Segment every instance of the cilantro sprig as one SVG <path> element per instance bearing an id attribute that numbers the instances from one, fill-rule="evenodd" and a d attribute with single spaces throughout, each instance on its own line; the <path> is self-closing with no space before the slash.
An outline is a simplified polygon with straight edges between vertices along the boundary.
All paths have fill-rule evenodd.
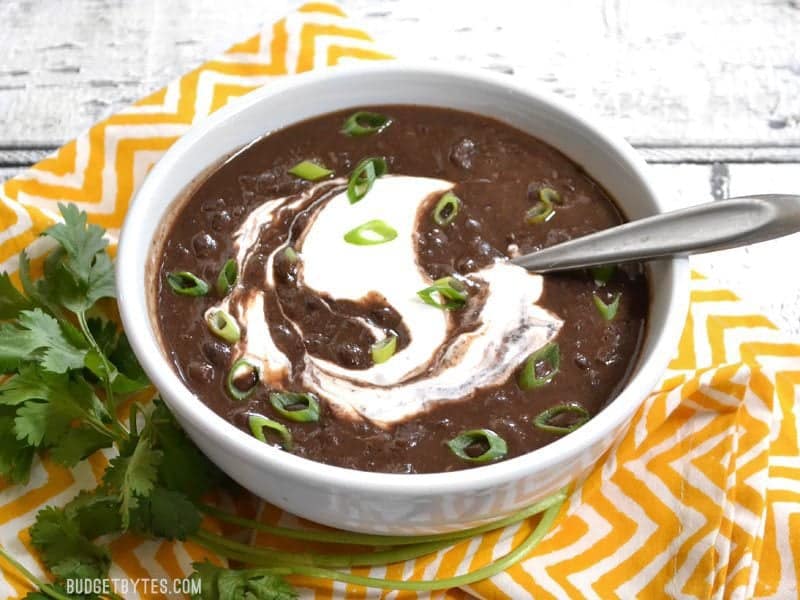
<path id="1" fill-rule="evenodd" d="M 201 583 L 200 600 L 293 600 L 298 594 L 284 578 L 291 575 L 323 578 L 383 589 L 436 590 L 466 584 L 492 575 L 521 559 L 546 533 L 565 498 L 564 491 L 493 524 L 451 534 L 412 537 L 378 536 L 344 532 L 310 531 L 271 526 L 239 517 L 202 503 L 202 496 L 227 480 L 191 441 L 160 399 L 136 401 L 130 397 L 151 387 L 122 330 L 108 316 L 115 293 L 114 274 L 104 229 L 88 223 L 87 215 L 71 205 L 60 205 L 62 221 L 43 232 L 55 246 L 43 260 L 41 276 L 34 278 L 31 259 L 23 252 L 19 260 L 20 290 L 6 273 L 0 273 L 0 478 L 12 483 L 27 483 L 37 454 L 71 468 L 102 448 L 114 453 L 97 488 L 82 491 L 64 506 L 40 509 L 30 530 L 31 542 L 54 581 L 39 580 L 0 545 L 0 554 L 37 588 L 26 600 L 69 600 L 66 583 L 74 579 L 106 579 L 111 562 L 107 543 L 115 536 L 128 531 L 152 538 L 190 539 L 223 557 L 251 567 L 237 570 L 197 562 L 193 578 Z M 389 563 L 415 558 L 496 528 L 515 523 L 543 512 L 536 529 L 522 544 L 490 565 L 458 577 L 424 582 L 410 582 L 357 576 L 336 569 Z M 223 522 L 291 539 L 373 547 L 373 551 L 360 553 L 298 554 L 274 548 L 254 548 L 203 528 L 202 513 Z M 124 422 L 120 417 L 123 402 L 129 413 Z M 120 600 L 116 592 L 101 596 Z"/>

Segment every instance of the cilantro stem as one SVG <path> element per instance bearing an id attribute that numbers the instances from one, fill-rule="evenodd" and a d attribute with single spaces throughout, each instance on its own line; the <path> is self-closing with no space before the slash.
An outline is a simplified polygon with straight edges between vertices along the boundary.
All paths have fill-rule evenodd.
<path id="1" fill-rule="evenodd" d="M 119 433 L 116 428 L 110 428 L 101 421 L 92 415 L 84 414 L 83 419 L 85 423 L 103 435 L 109 436 L 118 443 L 124 440 L 124 436 Z"/>
<path id="2" fill-rule="evenodd" d="M 8 562 L 32 584 L 38 588 L 43 593 L 55 600 L 71 600 L 70 596 L 61 593 L 53 587 L 41 580 L 8 553 L 2 545 L 0 545 L 0 556 Z"/>
<path id="3" fill-rule="evenodd" d="M 292 539 L 350 545 L 383 546 L 398 546 L 418 544 L 428 542 L 445 541 L 474 536 L 519 522 L 541 512 L 563 499 L 561 491 L 504 518 L 479 526 L 457 532 L 416 536 L 387 536 L 338 531 L 310 531 L 269 525 L 261 522 L 232 515 L 218 508 L 205 504 L 199 504 L 198 508 L 207 514 L 224 522 L 278 536 Z"/>
<path id="4" fill-rule="evenodd" d="M 555 495 L 557 499 L 544 513 L 536 527 L 522 543 L 503 557 L 477 570 L 458 576 L 431 581 L 413 581 L 385 579 L 361 576 L 330 569 L 304 565 L 287 565 L 268 568 L 258 568 L 247 570 L 250 575 L 298 575 L 321 579 L 328 579 L 371 588 L 405 591 L 431 591 L 467 585 L 492 577 L 507 569 L 526 557 L 546 535 L 552 526 L 566 498 L 566 493 L 562 491 Z"/>
<path id="5" fill-rule="evenodd" d="M 113 392 L 111 378 L 112 368 L 106 356 L 95 339 L 88 326 L 85 311 L 79 311 L 76 314 L 81 331 L 93 350 L 96 352 L 103 366 L 105 373 L 103 380 L 105 389 L 105 402 L 106 410 L 112 418 L 112 437 L 119 443 L 123 441 L 128 437 L 128 433 L 116 418 L 116 405 Z"/>

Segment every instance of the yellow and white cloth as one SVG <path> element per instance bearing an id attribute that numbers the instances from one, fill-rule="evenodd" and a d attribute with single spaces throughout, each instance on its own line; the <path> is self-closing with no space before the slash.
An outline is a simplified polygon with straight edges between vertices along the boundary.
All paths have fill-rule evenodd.
<path id="1" fill-rule="evenodd" d="M 797 387 L 800 382 L 800 344 L 786 339 L 766 317 L 750 312 L 733 293 L 696 274 L 692 281 L 692 306 L 681 341 L 660 389 L 648 398 L 626 435 L 571 497 L 551 532 L 528 558 L 501 575 L 462 590 L 434 593 L 431 597 L 538 598 L 796 598 L 800 563 L 800 418 Z M 35 258 L 46 251 L 36 236 L 56 218 L 58 202 L 74 202 L 114 236 L 118 231 L 132 196 L 150 168 L 182 133 L 218 108 L 274 78 L 348 61 L 390 58 L 376 50 L 369 35 L 350 24 L 339 7 L 325 3 L 310 3 L 131 107 L 112 116 L 0 188 L 0 270 L 15 271 L 17 254 L 26 247 Z M 108 458 L 99 452 L 71 472 L 47 461 L 36 464 L 30 483 L 24 487 L 0 484 L 0 542 L 33 572 L 43 572 L 29 545 L 28 529 L 38 509 L 48 504 L 64 504 L 81 489 L 95 487 Z M 357 571 L 390 578 L 441 578 L 471 570 L 503 554 L 525 537 L 532 524 L 524 523 L 409 563 Z M 113 542 L 112 578 L 183 577 L 205 552 L 193 545 L 143 540 L 128 534 Z M 309 597 L 418 597 L 412 593 L 390 593 L 325 582 L 296 581 Z M 8 565 L 0 562 L 0 598 L 25 595 L 27 586 Z M 273 523 L 292 524 L 297 519 L 265 505 L 259 518 Z M 259 536 L 253 543 L 275 542 Z"/>

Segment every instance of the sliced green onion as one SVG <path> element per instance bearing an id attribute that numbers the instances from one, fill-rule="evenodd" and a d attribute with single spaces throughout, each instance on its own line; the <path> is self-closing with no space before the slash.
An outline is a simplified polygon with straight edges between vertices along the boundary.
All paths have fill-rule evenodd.
<path id="1" fill-rule="evenodd" d="M 562 200 L 559 193 L 555 189 L 548 187 L 544 187 L 539 190 L 539 196 L 540 200 L 546 201 L 551 204 L 562 204 Z"/>
<path id="2" fill-rule="evenodd" d="M 206 323 L 211 332 L 218 337 L 230 343 L 235 343 L 240 339 L 241 335 L 240 329 L 235 319 L 227 312 L 223 310 L 211 310 L 206 313 Z"/>
<path id="3" fill-rule="evenodd" d="M 231 396 L 238 400 L 242 400 L 246 398 L 254 392 L 260 379 L 260 374 L 259 367 L 255 364 L 244 358 L 239 358 L 232 366 L 228 374 L 226 382 L 227 389 Z M 241 387 L 241 383 L 249 384 L 245 387 Z"/>
<path id="4" fill-rule="evenodd" d="M 448 191 L 440 198 L 435 207 L 433 213 L 433 219 L 436 224 L 442 226 L 448 225 L 454 220 L 458 213 L 461 205 L 461 200 L 452 191 Z"/>
<path id="5" fill-rule="evenodd" d="M 390 125 L 392 121 L 389 117 L 376 113 L 364 111 L 360 111 L 355 113 L 346 119 L 341 129 L 341 133 L 350 136 L 359 137 L 378 133 Z"/>
<path id="6" fill-rule="evenodd" d="M 482 463 L 497 460 L 503 458 L 507 453 L 507 445 L 504 439 L 492 431 L 487 429 L 476 429 L 463 432 L 453 439 L 446 443 L 454 454 L 463 460 L 474 463 Z M 484 452 L 476 456 L 472 456 L 466 452 L 469 447 L 481 443 L 485 443 L 488 447 Z"/>
<path id="7" fill-rule="evenodd" d="M 376 179 L 386 174 L 388 169 L 386 161 L 382 158 L 378 157 L 365 158 L 357 164 L 350 177 L 348 182 L 347 191 L 348 199 L 352 205 L 362 199 L 370 190 Z"/>
<path id="8" fill-rule="evenodd" d="M 287 419 L 298 422 L 314 422 L 319 421 L 320 415 L 320 409 L 318 400 L 313 394 L 307 393 L 285 392 L 274 392 L 269 395 L 270 402 L 277 412 Z"/>
<path id="9" fill-rule="evenodd" d="M 374 364 L 380 364 L 386 362 L 395 354 L 397 345 L 397 335 L 392 334 L 376 342 L 371 347 L 371 353 Z"/>
<path id="10" fill-rule="evenodd" d="M 280 445 L 285 450 L 290 451 L 293 446 L 293 441 L 291 433 L 284 425 L 278 422 L 260 415 L 249 415 L 248 424 L 250 429 L 254 437 L 264 443 L 271 443 L 266 439 L 265 428 L 274 431 L 280 439 Z"/>
<path id="11" fill-rule="evenodd" d="M 208 294 L 209 288 L 207 283 L 192 273 L 187 271 L 169 273 L 166 278 L 168 283 L 174 292 L 180 295 L 193 296 L 202 296 Z"/>
<path id="12" fill-rule="evenodd" d="M 465 287 L 457 278 L 448 276 L 434 281 L 433 285 L 417 292 L 418 296 L 427 304 L 445 310 L 452 310 L 463 307 L 466 302 L 468 295 Z"/>
<path id="13" fill-rule="evenodd" d="M 609 282 L 613 276 L 616 270 L 616 265 L 602 265 L 600 266 L 590 268 L 590 272 L 595 282 L 599 286 L 603 286 Z"/>
<path id="14" fill-rule="evenodd" d="M 386 243 L 395 239 L 398 234 L 396 230 L 385 222 L 381 220 L 371 220 L 351 230 L 344 235 L 344 240 L 350 244 L 359 245 L 376 245 Z"/>
<path id="15" fill-rule="evenodd" d="M 306 160 L 299 163 L 290 169 L 289 168 L 289 173 L 303 179 L 310 181 L 317 181 L 330 175 L 334 172 L 328 169 L 323 166 L 311 161 Z"/>
<path id="16" fill-rule="evenodd" d="M 216 288 L 219 295 L 223 296 L 227 295 L 236 283 L 238 279 L 238 265 L 232 257 L 225 262 L 218 276 L 216 284 Z"/>
<path id="17" fill-rule="evenodd" d="M 619 291 L 614 296 L 611 302 L 607 304 L 595 293 L 593 293 L 593 297 L 594 303 L 604 320 L 609 321 L 614 319 L 618 311 L 621 294 Z"/>
<path id="18" fill-rule="evenodd" d="M 290 263 L 294 264 L 299 261 L 299 256 L 295 249 L 290 246 L 288 246 L 284 249 L 283 254 L 286 260 Z"/>
<path id="19" fill-rule="evenodd" d="M 539 199 L 534 206 L 527 211 L 525 217 L 527 224 L 538 224 L 548 221 L 555 213 L 552 201 L 547 196 L 542 194 L 540 189 Z"/>
<path id="20" fill-rule="evenodd" d="M 563 435 L 571 432 L 582 426 L 591 419 L 591 414 L 581 405 L 574 403 L 554 406 L 539 413 L 534 420 L 534 426 L 544 431 Z M 557 425 L 553 423 L 553 419 L 563 414 L 569 413 L 577 416 L 576 420 L 568 425 Z"/>
<path id="21" fill-rule="evenodd" d="M 550 342 L 532 354 L 525 362 L 519 377 L 519 384 L 522 390 L 528 390 L 540 387 L 549 383 L 559 371 L 560 363 L 560 350 L 558 344 L 554 342 Z M 536 370 L 541 366 L 545 369 L 544 375 L 539 375 Z"/>

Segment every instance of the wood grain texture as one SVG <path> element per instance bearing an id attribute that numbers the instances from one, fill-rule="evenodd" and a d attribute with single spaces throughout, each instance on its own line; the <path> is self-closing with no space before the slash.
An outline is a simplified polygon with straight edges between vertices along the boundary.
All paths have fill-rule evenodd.
<path id="1" fill-rule="evenodd" d="M 566 0 L 549 2 L 428 0 L 345 0 L 341 3 L 389 50 L 409 60 L 456 62 L 508 72 L 574 101 L 578 105 L 601 116 L 635 143 L 672 146 L 697 145 L 759 146 L 800 148 L 800 4 L 795 0 L 647 0 Z M 62 0 L 56 1 L 4 0 L 0 4 L 0 113 L 3 117 L 0 146 L 59 144 L 108 114 L 159 87 L 297 4 L 284 0 L 169 0 Z"/>

